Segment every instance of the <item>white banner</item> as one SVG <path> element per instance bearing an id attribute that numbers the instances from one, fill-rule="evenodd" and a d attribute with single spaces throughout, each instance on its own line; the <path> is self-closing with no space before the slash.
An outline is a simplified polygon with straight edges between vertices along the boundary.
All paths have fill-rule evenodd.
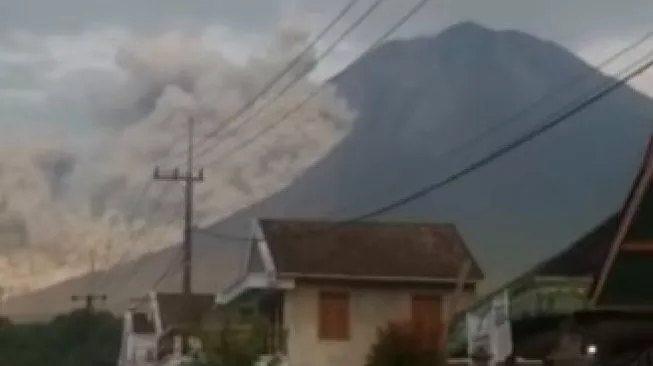
<path id="1" fill-rule="evenodd" d="M 509 306 L 509 298 L 507 290 L 500 295 L 494 298 L 492 304 L 492 315 L 493 321 L 490 334 L 491 334 L 492 352 L 493 353 L 495 362 L 503 362 L 512 353 L 513 349 L 512 337 Z"/>
<path id="2" fill-rule="evenodd" d="M 468 353 L 469 357 L 476 355 L 486 355 L 491 358 L 490 366 L 505 361 L 508 356 L 512 353 L 512 341 L 511 326 L 509 316 L 509 299 L 507 290 L 492 299 L 490 306 L 485 310 L 475 314 L 467 314 L 466 320 L 467 324 Z"/>

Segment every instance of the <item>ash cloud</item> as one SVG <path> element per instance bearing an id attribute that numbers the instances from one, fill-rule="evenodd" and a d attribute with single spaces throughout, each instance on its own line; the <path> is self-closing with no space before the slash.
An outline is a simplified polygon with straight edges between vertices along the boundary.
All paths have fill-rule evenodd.
<path id="1" fill-rule="evenodd" d="M 149 182 L 154 164 L 169 169 L 185 161 L 187 117 L 192 114 L 196 119 L 196 139 L 202 146 L 198 163 L 206 170 L 207 183 L 197 186 L 197 224 L 207 224 L 279 190 L 326 153 L 347 133 L 353 114 L 329 87 L 314 100 L 284 123 L 226 160 L 220 160 L 223 153 L 238 146 L 292 108 L 318 86 L 309 81 L 301 82 L 258 117 L 244 124 L 247 114 L 232 123 L 217 136 L 206 137 L 253 97 L 306 44 L 309 34 L 296 26 L 284 25 L 266 47 L 241 64 L 228 60 L 218 48 L 206 46 L 201 36 L 174 32 L 148 37 L 125 36 L 103 68 L 83 68 L 58 80 L 70 90 L 62 94 L 60 85 L 50 90 L 45 104 L 65 100 L 65 109 L 52 114 L 52 119 L 63 120 L 68 112 L 74 115 L 75 124 L 59 133 L 45 133 L 42 140 L 31 134 L 27 145 L 24 140 L 0 150 L 0 190 L 4 204 L 0 208 L 0 221 L 19 222 L 25 226 L 29 240 L 25 246 L 12 247 L 0 257 L 0 274 L 10 295 L 39 288 L 88 271 L 90 257 L 95 255 L 97 267 L 106 268 L 121 259 L 133 257 L 176 242 L 181 237 L 176 222 L 182 207 L 181 187 L 173 183 Z M 308 54 L 280 84 L 286 83 L 316 61 Z M 278 87 L 258 102 L 262 103 L 278 91 Z"/>

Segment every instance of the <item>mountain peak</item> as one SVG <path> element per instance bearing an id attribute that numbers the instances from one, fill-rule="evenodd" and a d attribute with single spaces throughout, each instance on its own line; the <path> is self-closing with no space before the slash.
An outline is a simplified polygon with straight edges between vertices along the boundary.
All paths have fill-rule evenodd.
<path id="1" fill-rule="evenodd" d="M 439 37 L 451 36 L 458 34 L 464 35 L 477 34 L 486 34 L 493 33 L 493 30 L 473 21 L 464 21 L 452 25 L 444 29 L 438 36 Z"/>

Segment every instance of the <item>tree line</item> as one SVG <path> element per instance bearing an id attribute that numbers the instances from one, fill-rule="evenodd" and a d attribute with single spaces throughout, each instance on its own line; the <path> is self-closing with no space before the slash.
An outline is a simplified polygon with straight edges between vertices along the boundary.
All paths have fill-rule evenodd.
<path id="1" fill-rule="evenodd" d="M 120 348 L 122 321 L 111 313 L 101 312 L 92 313 L 84 310 L 78 310 L 70 313 L 58 316 L 48 322 L 30 323 L 13 323 L 5 317 L 0 323 L 0 366 L 93 366 L 116 365 Z"/>

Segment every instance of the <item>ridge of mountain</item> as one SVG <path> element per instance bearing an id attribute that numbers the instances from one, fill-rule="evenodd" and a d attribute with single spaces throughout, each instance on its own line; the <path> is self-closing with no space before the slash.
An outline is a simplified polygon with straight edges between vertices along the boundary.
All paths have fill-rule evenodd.
<path id="1" fill-rule="evenodd" d="M 382 205 L 451 174 L 540 123 L 562 105 L 611 80 L 562 47 L 517 31 L 494 31 L 473 23 L 459 23 L 436 36 L 387 42 L 330 80 L 358 115 L 352 130 L 330 153 L 283 190 L 211 226 L 210 230 L 225 234 L 248 236 L 252 217 L 350 218 Z M 653 125 L 653 103 L 649 98 L 626 86 L 514 152 L 432 194 L 378 219 L 454 222 L 490 276 L 498 279 L 508 276 L 558 250 L 617 209 L 636 170 Z M 247 244 L 222 240 L 196 233 L 194 286 L 199 291 L 216 291 L 239 275 Z M 135 265 L 127 264 L 108 270 L 114 283 L 108 296 L 119 302 L 145 293 L 168 264 L 173 248 L 139 258 Z M 65 311 L 70 308 L 70 294 L 83 290 L 89 279 L 82 277 L 7 301 L 4 311 L 11 314 Z M 489 138 L 466 147 L 467 142 L 553 90 L 561 90 L 541 105 Z M 179 279 L 173 276 L 162 288 L 176 288 Z M 582 74 L 584 82 L 562 88 L 571 80 L 577 79 Z M 503 244 L 512 255 L 508 256 L 496 249 Z M 457 154 L 447 153 L 465 145 Z M 522 259 L 507 263 L 506 257 Z"/>

